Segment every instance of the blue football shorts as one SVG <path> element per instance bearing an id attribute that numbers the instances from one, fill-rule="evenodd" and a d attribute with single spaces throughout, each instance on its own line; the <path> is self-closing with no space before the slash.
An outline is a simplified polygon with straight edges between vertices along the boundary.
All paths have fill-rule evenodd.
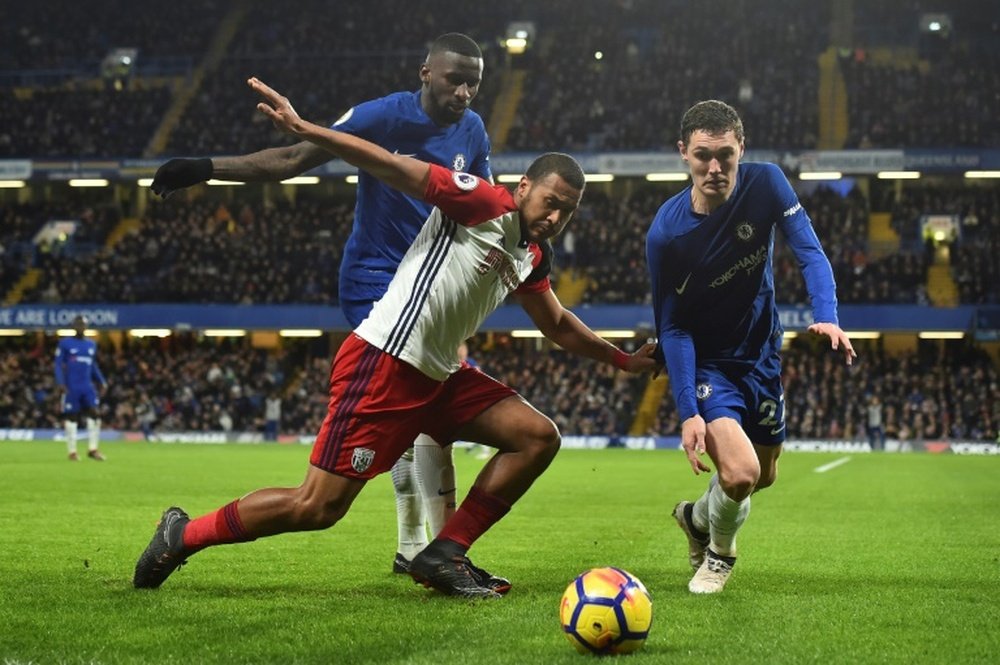
<path id="1" fill-rule="evenodd" d="M 63 403 L 63 413 L 69 415 L 78 413 L 85 410 L 96 409 L 99 404 L 99 399 L 95 390 L 92 388 L 68 390 L 64 396 Z"/>
<path id="2" fill-rule="evenodd" d="M 763 445 L 781 445 L 785 439 L 785 405 L 781 379 L 780 357 L 778 351 L 769 351 L 749 372 L 736 374 L 709 363 L 698 366 L 696 372 L 696 393 L 700 413 L 707 423 L 721 417 L 732 417 L 740 423 L 752 443 Z"/>

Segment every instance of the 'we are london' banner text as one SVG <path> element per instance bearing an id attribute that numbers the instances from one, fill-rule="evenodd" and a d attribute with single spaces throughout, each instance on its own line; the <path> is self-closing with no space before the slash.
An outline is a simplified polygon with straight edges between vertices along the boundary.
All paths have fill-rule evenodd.
<path id="1" fill-rule="evenodd" d="M 130 305 L 97 304 L 93 305 L 24 305 L 0 308 L 0 329 L 52 330 L 69 328 L 77 315 L 85 316 L 91 328 L 111 330 L 142 328 L 157 328 L 181 331 L 226 328 L 253 330 L 316 329 L 327 331 L 349 331 L 350 326 L 340 307 L 311 305 L 202 305 L 156 304 Z M 913 331 L 971 331 L 977 323 L 993 322 L 997 317 L 986 316 L 995 308 L 964 306 L 949 308 L 897 305 L 841 305 L 840 324 L 846 330 Z M 653 332 L 653 311 L 646 305 L 584 305 L 573 308 L 573 312 L 593 329 L 620 329 Z M 480 331 L 505 331 L 517 329 L 534 329 L 533 322 L 519 306 L 503 306 L 486 319 Z M 811 310 L 806 307 L 779 307 L 780 321 L 787 331 L 803 331 L 812 323 Z"/>

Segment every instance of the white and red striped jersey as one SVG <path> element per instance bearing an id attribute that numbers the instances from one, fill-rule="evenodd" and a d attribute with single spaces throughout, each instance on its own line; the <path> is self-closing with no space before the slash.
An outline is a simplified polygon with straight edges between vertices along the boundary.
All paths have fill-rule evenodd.
<path id="1" fill-rule="evenodd" d="M 550 289 L 546 248 L 522 240 L 520 217 L 511 192 L 468 173 L 456 172 L 431 164 L 429 181 L 424 198 L 435 206 L 413 243 L 405 254 L 386 292 L 355 332 L 369 343 L 413 366 L 432 379 L 443 381 L 460 367 L 456 350 L 506 298 L 511 292 L 540 293 Z"/>

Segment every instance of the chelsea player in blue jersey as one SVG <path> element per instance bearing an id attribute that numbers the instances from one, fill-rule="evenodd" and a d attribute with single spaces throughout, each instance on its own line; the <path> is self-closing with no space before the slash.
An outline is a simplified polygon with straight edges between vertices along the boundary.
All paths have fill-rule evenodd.
<path id="1" fill-rule="evenodd" d="M 475 41 L 463 34 L 449 33 L 435 39 L 419 72 L 421 90 L 414 92 L 399 92 L 354 106 L 332 125 L 338 130 L 358 136 L 394 152 L 492 180 L 489 162 L 490 144 L 482 119 L 469 106 L 481 83 L 483 71 L 482 53 Z M 354 222 L 339 268 L 339 301 L 349 323 L 354 329 L 366 318 L 374 302 L 382 297 L 402 258 L 431 211 L 431 206 L 385 185 L 365 171 L 360 171 Z M 413 557 L 427 545 L 426 520 L 435 533 L 455 510 L 454 468 L 450 446 L 444 449 L 423 435 L 396 465 L 392 471 L 397 506 L 398 546 L 392 570 L 405 574 Z M 244 156 L 170 160 L 158 169 L 151 187 L 161 197 L 213 177 L 234 181 L 276 181 L 298 175 L 329 161 L 334 156 L 306 140 L 288 147 L 268 149 Z M 494 587 L 506 591 L 510 583 L 476 568 L 477 572 Z"/>
<path id="2" fill-rule="evenodd" d="M 82 416 L 87 418 L 88 440 L 88 457 L 99 462 L 106 459 L 99 450 L 100 423 L 98 410 L 99 396 L 94 383 L 99 384 L 102 395 L 107 383 L 98 365 L 96 343 L 85 338 L 86 320 L 78 315 L 73 321 L 75 336 L 61 339 L 57 345 L 54 366 L 56 384 L 62 393 L 61 401 L 69 460 L 78 461 L 77 443 L 78 419 Z"/>
<path id="3" fill-rule="evenodd" d="M 659 342 L 682 425 L 682 445 L 695 474 L 712 471 L 699 457 L 707 451 L 717 470 L 703 496 L 694 502 L 680 501 L 672 514 L 688 538 L 690 563 L 695 572 L 688 586 L 692 593 L 721 592 L 736 562 L 736 534 L 749 514 L 751 493 L 773 485 L 785 435 L 784 408 L 779 351 L 783 333 L 775 303 L 772 256 L 775 227 L 779 227 L 798 259 L 811 300 L 814 322 L 808 330 L 829 338 L 833 350 L 840 350 L 850 365 L 856 353 L 838 323 L 836 294 L 832 270 L 807 215 L 782 171 L 771 163 L 739 163 L 744 151 L 743 125 L 736 111 L 725 103 L 713 100 L 697 103 L 684 114 L 678 146 L 692 178 L 692 185 L 662 204 L 647 234 L 647 256 Z"/>

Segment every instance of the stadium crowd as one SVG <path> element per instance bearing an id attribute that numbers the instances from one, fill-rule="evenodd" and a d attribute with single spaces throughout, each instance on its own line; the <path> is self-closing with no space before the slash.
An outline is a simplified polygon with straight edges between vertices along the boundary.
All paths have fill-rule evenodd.
<path id="1" fill-rule="evenodd" d="M 829 4 L 776 0 L 760 8 L 741 2 L 725 8 L 675 0 L 622 0 L 612 3 L 516 0 L 505 3 L 340 3 L 334 12 L 324 0 L 302 0 L 293 7 L 257 0 L 181 0 L 146 12 L 123 0 L 103 0 L 99 22 L 85 2 L 56 1 L 0 8 L 0 157 L 137 157 L 148 151 L 165 115 L 187 83 L 199 83 L 160 155 L 238 154 L 286 142 L 256 112 L 243 80 L 254 74 L 276 84 L 307 118 L 331 122 L 353 103 L 418 86 L 417 71 L 428 39 L 447 30 L 463 30 L 481 42 L 486 62 L 484 83 L 473 107 L 489 122 L 509 68 L 526 74 L 508 137 L 498 151 L 675 150 L 676 120 L 694 98 L 730 99 L 743 115 L 750 149 L 814 149 L 818 139 L 819 56 L 831 45 Z M 352 216 L 353 197 L 268 202 L 181 198 L 150 203 L 135 230 L 116 241 L 110 234 L 125 215 L 117 206 L 70 199 L 36 204 L 5 198 L 0 208 L 0 294 L 6 294 L 29 268 L 39 268 L 41 279 L 22 294 L 21 303 L 336 303 L 337 267 Z M 953 37 L 920 44 L 910 57 L 887 63 L 884 54 L 913 51 L 920 2 L 853 3 L 854 24 L 867 26 L 854 48 L 842 50 L 839 65 L 846 87 L 849 132 L 845 147 L 1000 147 L 1000 58 L 994 45 L 1000 24 L 982 20 L 975 1 L 952 2 Z M 803 188 L 800 195 L 834 268 L 840 303 L 928 304 L 927 277 L 934 256 L 926 250 L 919 221 L 926 214 L 956 215 L 960 233 L 950 248 L 951 270 L 962 304 L 1000 303 L 1000 192 L 994 187 L 916 183 L 885 191 L 887 200 L 872 200 L 860 187 L 843 195 L 821 186 Z M 132 430 L 154 422 L 163 429 L 252 429 L 260 426 L 265 397 L 277 390 L 283 396 L 286 431 L 315 432 L 323 415 L 329 358 L 297 353 L 267 353 L 234 345 L 173 347 L 134 343 L 104 358 L 112 386 L 103 406 L 107 426 Z M 872 347 L 853 371 L 794 345 L 784 357 L 790 436 L 861 437 L 870 396 L 878 396 L 889 436 L 995 439 L 998 419 L 996 369 L 974 350 L 949 345 L 937 356 L 923 346 L 918 353 L 891 357 Z M 557 243 L 556 281 L 563 269 L 586 281 L 582 303 L 650 303 L 643 239 L 650 220 L 670 189 L 641 184 L 621 197 L 591 185 L 576 220 Z M 645 383 L 531 345 L 509 341 L 472 350 L 485 369 L 519 389 L 566 432 L 617 435 L 628 429 Z M 52 427 L 58 422 L 48 349 L 0 352 L 0 427 Z M 794 258 L 778 234 L 773 264 L 779 303 L 806 304 L 806 292 Z M 100 61 L 113 47 L 141 45 L 137 67 L 121 87 L 102 77 Z M 510 20 L 531 20 L 537 33 L 526 55 L 509 59 L 498 43 Z M 900 247 L 887 252 L 868 243 L 869 212 L 890 210 Z M 78 228 L 69 240 L 34 241 L 48 221 L 75 220 Z M 654 433 L 678 431 L 670 399 L 664 400 Z M 731 35 L 732 39 L 705 59 L 705 34 Z M 157 76 L 155 64 L 186 67 L 184 75 Z M 879 27 L 906 23 L 913 27 L 898 34 L 877 34 Z M 191 78 L 198 63 L 204 64 L 204 79 Z"/>
<path id="2" fill-rule="evenodd" d="M 170 102 L 170 90 L 163 86 L 145 88 L 140 84 L 125 90 L 112 92 L 89 85 L 76 89 L 68 83 L 64 88 L 53 90 L 33 90 L 23 94 L 15 103 L 0 105 L 0 157 L 70 157 L 137 156 L 143 153 Z"/>
<path id="3" fill-rule="evenodd" d="M 43 270 L 38 283 L 24 293 L 22 302 L 63 303 L 208 302 L 231 303 L 336 303 L 337 264 L 353 218 L 352 191 L 341 196 L 261 203 L 248 200 L 222 203 L 208 199 L 153 201 L 137 229 L 112 247 L 105 246 L 106 237 L 122 215 L 112 207 L 88 206 L 75 210 L 67 204 L 19 204 L 0 207 L 0 217 L 5 220 L 0 235 L 3 292 L 31 265 Z M 800 196 L 833 267 L 841 304 L 928 304 L 927 277 L 933 258 L 920 239 L 920 218 L 927 214 L 951 214 L 959 220 L 960 235 L 950 246 L 951 270 L 963 304 L 1000 303 L 1000 272 L 994 257 L 1000 254 L 1000 193 L 994 188 L 965 185 L 920 184 L 904 188 L 899 196 L 884 204 L 892 210 L 893 224 L 901 238 L 897 250 L 876 253 L 867 238 L 871 203 L 857 187 L 844 196 L 823 186 L 803 190 Z M 649 222 L 668 192 L 648 185 L 625 196 L 613 196 L 595 186 L 588 190 L 575 221 L 556 242 L 555 278 L 567 269 L 586 281 L 582 303 L 649 303 L 649 288 L 645 265 L 645 235 Z M 795 260 L 778 232 L 774 260 L 776 295 L 781 304 L 805 304 L 809 301 Z M 71 244 L 34 246 L 30 239 L 51 219 L 78 219 L 80 224 Z"/>
<path id="4" fill-rule="evenodd" d="M 691 101 L 709 98 L 727 99 L 736 103 L 748 128 L 751 146 L 774 148 L 814 147 L 816 142 L 818 76 L 815 59 L 828 40 L 825 34 L 828 18 L 823 3 L 804 5 L 783 0 L 759 6 L 733 5 L 724 12 L 705 4 L 638 1 L 619 4 L 619 11 L 608 12 L 605 4 L 576 2 L 569 12 L 562 3 L 550 3 L 541 20 L 538 52 L 524 64 L 528 72 L 524 93 L 509 141 L 509 149 L 531 151 L 541 144 L 566 151 L 635 150 L 673 150 L 677 136 L 674 122 L 650 122 L 651 118 L 679 118 Z M 726 49 L 716 49 L 711 58 L 702 58 L 705 34 L 728 34 Z"/>
<path id="5" fill-rule="evenodd" d="M 609 365 L 595 363 L 564 352 L 535 346 L 536 340 L 514 339 L 498 336 L 494 343 L 474 345 L 469 352 L 484 371 L 516 389 L 534 406 L 547 415 L 567 434 L 616 436 L 627 433 L 634 417 L 646 383 L 646 377 L 619 372 Z"/>
<path id="6" fill-rule="evenodd" d="M 99 6 L 67 0 L 48 0 L 44 3 L 3 3 L 0 7 L 0 60 L 6 69 L 53 71 L 74 70 L 82 63 L 98 62 L 113 47 L 141 47 L 140 55 L 152 57 L 199 56 L 208 46 L 215 28 L 228 10 L 231 3 L 224 0 L 178 0 L 159 7 L 142 8 L 127 0 L 101 0 Z M 189 20 L 197 15 L 198 21 Z"/>
<path id="7" fill-rule="evenodd" d="M 309 435 L 317 431 L 326 411 L 330 356 L 294 347 L 278 352 L 252 348 L 244 342 L 199 343 L 190 335 L 161 340 L 134 340 L 117 349 L 105 347 L 99 360 L 110 385 L 100 407 L 105 427 L 128 431 L 263 431 L 265 399 L 274 395 L 282 400 L 281 431 Z M 867 440 L 868 408 L 873 397 L 880 399 L 885 437 L 907 441 L 943 439 L 995 441 L 1000 423 L 1000 374 L 984 352 L 965 343 L 922 343 L 915 352 L 888 354 L 877 344 L 862 345 L 857 366 L 848 369 L 836 356 L 815 348 L 811 340 L 795 340 L 783 354 L 788 437 Z M 537 408 L 551 417 L 565 434 L 623 436 L 631 430 L 648 378 L 633 376 L 537 344 L 535 340 L 497 336 L 472 339 L 471 355 L 485 371 L 515 388 Z M 53 376 L 50 338 L 29 344 L 8 342 L 0 352 L 0 428 L 59 428 L 61 423 Z M 676 435 L 680 432 L 673 400 L 664 396 L 655 421 L 645 435 Z"/>
<path id="8" fill-rule="evenodd" d="M 33 203 L 19 203 L 8 205 L 0 205 L 0 294 L 5 294 L 28 269 L 39 266 L 51 257 L 58 257 L 58 261 L 73 262 L 76 258 L 93 252 L 106 241 L 108 235 L 122 219 L 118 207 L 107 205 L 94 205 L 68 199 Z M 73 223 L 75 230 L 72 234 L 72 240 L 62 237 L 62 232 L 45 233 L 46 225 L 60 221 L 68 221 Z"/>
<path id="9" fill-rule="evenodd" d="M 296 206 L 170 202 L 151 205 L 138 232 L 128 235 L 118 245 L 80 256 L 43 255 L 37 263 L 45 272 L 36 287 L 25 294 L 25 302 L 98 302 L 121 303 L 151 302 L 228 303 L 334 303 L 339 255 L 353 219 L 353 202 L 317 202 L 300 200 Z"/>
<path id="10" fill-rule="evenodd" d="M 826 188 L 819 187 L 799 199 L 812 218 L 814 227 L 834 270 L 838 299 L 841 303 L 862 304 L 928 304 L 926 288 L 927 274 L 927 258 L 922 251 L 912 251 L 903 244 L 897 251 L 884 256 L 875 256 L 868 240 L 869 203 L 857 187 L 843 197 Z M 808 304 L 808 295 L 795 258 L 779 233 L 776 238 L 775 269 L 775 283 L 776 295 L 780 303 L 803 305 Z"/>
<path id="11" fill-rule="evenodd" d="M 927 185 L 907 187 L 893 205 L 893 224 L 905 244 L 926 246 L 921 236 L 920 219 L 926 214 L 951 215 L 957 222 L 958 240 L 950 247 L 949 256 L 952 276 L 958 288 L 961 302 L 976 304 L 1000 302 L 1000 268 L 996 260 L 1000 253 L 1000 191 L 996 188 L 949 185 Z"/>
<path id="12" fill-rule="evenodd" d="M 848 98 L 849 133 L 844 147 L 937 147 L 1000 145 L 1000 121 L 992 111 L 1000 102 L 1000 59 L 994 46 L 999 24 L 985 20 L 972 0 L 950 3 L 954 27 L 931 47 L 918 48 L 919 2 L 854 3 L 846 20 L 859 28 L 853 45 L 834 44 L 829 34 L 844 17 L 831 15 L 830 4 L 774 0 L 763 4 L 737 3 L 720 12 L 715 6 L 671 0 L 623 0 L 612 3 L 544 2 L 467 3 L 427 2 L 340 3 L 334 12 L 321 0 L 305 0 L 289 6 L 260 1 L 179 2 L 144 12 L 121 0 L 102 1 L 101 21 L 91 20 L 92 8 L 64 0 L 35 5 L 0 10 L 1 95 L 6 99 L 0 114 L 0 157 L 138 157 L 149 148 L 167 155 L 232 154 L 249 152 L 286 141 L 253 112 L 252 97 L 242 83 L 252 74 L 271 82 L 296 101 L 301 113 L 313 119 L 330 122 L 355 103 L 393 91 L 418 88 L 416 72 L 428 39 L 449 29 L 467 32 L 484 46 L 487 74 L 475 107 L 489 123 L 508 66 L 527 73 L 505 150 L 671 150 L 676 137 L 673 122 L 649 122 L 650 118 L 676 118 L 694 99 L 721 98 L 734 102 L 745 120 L 750 148 L 815 149 L 819 138 L 819 55 L 832 46 L 844 46 L 840 63 Z M 107 85 L 100 75 L 100 59 L 115 46 L 140 46 L 135 73 L 123 87 Z M 190 81 L 200 83 L 163 148 L 151 141 L 163 118 Z M 499 45 L 513 21 L 533 24 L 533 45 L 524 56 L 509 58 Z M 140 67 L 171 61 L 188 62 L 183 75 L 159 76 Z M 702 57 L 704 34 L 727 34 L 731 39 L 709 59 Z M 198 65 L 204 67 L 204 79 L 194 77 Z M 889 26 L 910 26 L 894 33 Z M 199 21 L 185 20 L 194 11 Z"/>
<path id="13" fill-rule="evenodd" d="M 284 357 L 238 345 L 197 345 L 189 338 L 167 343 L 135 341 L 117 350 L 108 348 L 97 359 L 110 382 L 100 405 L 104 427 L 138 431 L 153 426 L 164 431 L 240 431 L 260 429 L 262 425 L 264 401 L 268 394 L 281 390 L 285 383 Z M 40 344 L 0 354 L 3 378 L 0 383 L 0 427 L 19 428 L 61 428 L 59 395 L 55 385 L 50 349 L 53 344 L 47 341 Z"/>
<path id="14" fill-rule="evenodd" d="M 847 90 L 850 132 L 844 148 L 967 147 L 995 147 L 1000 144 L 1000 119 L 992 111 L 1000 101 L 1000 55 L 995 46 L 1000 27 L 995 13 L 984 12 L 984 6 L 972 0 L 958 0 L 947 4 L 946 10 L 951 22 L 943 21 L 925 3 L 887 2 L 854 4 L 856 48 L 843 50 L 840 64 Z M 939 30 L 917 32 L 919 24 L 927 18 L 939 20 Z M 896 47 L 887 53 L 885 46 Z"/>
<path id="15" fill-rule="evenodd" d="M 126 0 L 103 0 L 98 4 L 54 0 L 43 3 L 3 3 L 0 7 L 0 104 L 0 158 L 68 157 L 77 158 L 140 157 L 147 148 L 177 92 L 196 64 L 204 57 L 216 28 L 232 4 L 223 0 L 184 0 L 142 10 Z M 110 76 L 103 59 L 115 48 L 138 49 L 134 59 L 125 66 L 126 74 Z"/>
<path id="16" fill-rule="evenodd" d="M 205 80 L 168 143 L 165 154 L 188 155 L 241 154 L 291 142 L 254 110 L 255 96 L 246 88 L 245 80 L 252 75 L 270 83 L 294 101 L 302 116 L 330 124 L 354 104 L 402 90 L 419 89 L 418 71 L 431 38 L 458 27 L 484 45 L 485 81 L 472 107 L 486 117 L 500 85 L 496 35 L 502 34 L 505 14 L 518 4 L 467 3 L 462 6 L 437 0 L 427 3 L 341 3 L 334 12 L 324 0 L 304 0 L 291 8 L 266 2 L 248 3 L 244 19 L 224 58 Z"/>

